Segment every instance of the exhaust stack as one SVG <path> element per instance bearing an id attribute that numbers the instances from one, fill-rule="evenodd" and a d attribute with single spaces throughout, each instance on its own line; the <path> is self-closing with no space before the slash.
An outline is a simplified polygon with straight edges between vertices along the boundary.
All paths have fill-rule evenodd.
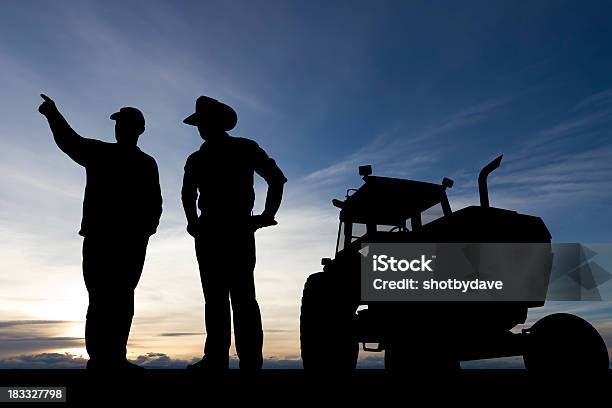
<path id="1" fill-rule="evenodd" d="M 484 166 L 479 174 L 478 181 L 481 208 L 482 207 L 488 208 L 490 206 L 489 203 L 488 191 L 487 180 L 488 175 L 500 166 L 503 156 L 504 155 L 500 155 L 488 164 Z"/>

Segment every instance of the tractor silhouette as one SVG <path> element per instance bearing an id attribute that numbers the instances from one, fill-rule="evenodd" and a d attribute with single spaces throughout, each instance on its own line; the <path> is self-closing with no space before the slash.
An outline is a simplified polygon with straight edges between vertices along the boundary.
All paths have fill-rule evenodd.
<path id="1" fill-rule="evenodd" d="M 333 199 L 332 204 L 340 209 L 340 223 L 334 259 L 322 259 L 323 271 L 309 275 L 303 290 L 300 321 L 301 356 L 305 370 L 345 370 L 356 368 L 360 343 L 365 351 L 385 352 L 385 368 L 393 370 L 457 370 L 463 361 L 523 355 L 526 369 L 536 371 L 563 371 L 572 370 L 607 371 L 609 362 L 606 345 L 597 331 L 587 322 L 578 316 L 562 313 L 549 315 L 536 322 L 531 328 L 516 332 L 510 330 L 526 321 L 528 308 L 542 307 L 546 298 L 532 301 L 425 302 L 362 302 L 360 294 L 360 250 L 363 243 L 414 242 L 470 243 L 551 243 L 551 235 L 541 218 L 489 206 L 487 176 L 501 164 L 501 155 L 481 169 L 478 180 L 480 205 L 452 211 L 445 191 L 454 184 L 448 177 L 439 184 L 371 175 L 371 166 L 360 166 L 359 172 L 365 182 L 360 188 L 348 190 L 344 201 Z M 440 205 L 442 216 L 430 222 L 424 222 L 423 212 Z"/>

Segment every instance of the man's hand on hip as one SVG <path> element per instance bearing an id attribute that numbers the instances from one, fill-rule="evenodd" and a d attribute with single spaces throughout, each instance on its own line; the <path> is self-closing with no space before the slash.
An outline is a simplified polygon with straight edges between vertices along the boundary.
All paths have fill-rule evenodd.
<path id="1" fill-rule="evenodd" d="M 199 226 L 195 223 L 189 223 L 187 226 L 187 232 L 193 237 L 197 237 L 199 233 Z"/>
<path id="2" fill-rule="evenodd" d="M 271 216 L 264 214 L 260 214 L 262 215 L 256 215 L 251 217 L 251 226 L 253 230 L 254 231 L 259 230 L 258 229 L 270 226 L 273 226 L 279 224 L 275 220 L 273 216 Z"/>

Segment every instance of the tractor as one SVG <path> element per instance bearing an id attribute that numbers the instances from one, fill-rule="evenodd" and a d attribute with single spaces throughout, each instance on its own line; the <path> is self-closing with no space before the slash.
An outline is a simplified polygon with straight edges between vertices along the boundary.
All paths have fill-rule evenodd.
<path id="1" fill-rule="evenodd" d="M 416 242 L 471 243 L 551 243 L 551 234 L 541 218 L 490 206 L 486 177 L 501 165 L 501 155 L 482 168 L 478 178 L 480 204 L 452 211 L 446 192 L 454 185 L 452 180 L 444 178 L 440 184 L 396 178 L 373 176 L 371 165 L 358 167 L 364 183 L 359 189 L 348 189 L 344 200 L 333 199 L 332 204 L 340 209 L 335 258 L 322 258 L 323 271 L 308 276 L 303 291 L 300 320 L 301 356 L 305 370 L 351 370 L 357 366 L 359 351 L 384 352 L 385 369 L 393 371 L 420 370 L 458 370 L 462 361 L 522 356 L 526 368 L 531 371 L 552 371 L 576 369 L 608 372 L 609 359 L 605 343 L 593 326 L 580 317 L 565 313 L 556 313 L 544 317 L 528 328 L 516 328 L 526 322 L 528 309 L 544 306 L 545 298 L 526 301 L 485 301 L 467 302 L 389 301 L 363 302 L 360 293 L 360 250 L 365 243 L 412 243 Z M 427 216 L 433 207 L 439 209 L 437 218 Z"/>

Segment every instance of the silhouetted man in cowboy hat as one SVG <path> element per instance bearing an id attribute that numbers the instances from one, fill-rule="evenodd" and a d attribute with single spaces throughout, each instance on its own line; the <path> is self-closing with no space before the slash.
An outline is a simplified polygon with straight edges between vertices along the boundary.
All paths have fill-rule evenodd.
<path id="1" fill-rule="evenodd" d="M 186 124 L 196 126 L 204 142 L 199 150 L 189 156 L 186 163 L 182 191 L 182 200 L 188 224 L 187 230 L 195 239 L 196 254 L 199 265 L 205 300 L 206 341 L 203 359 L 188 368 L 226 369 L 228 365 L 231 332 L 230 299 L 233 312 L 235 340 L 241 369 L 259 369 L 262 365 L 263 334 L 259 307 L 256 298 L 253 272 L 256 262 L 254 232 L 259 228 L 276 224 L 274 218 L 281 202 L 284 184 L 287 180 L 277 165 L 256 142 L 248 139 L 230 136 L 227 132 L 235 126 L 237 121 L 236 112 L 229 106 L 209 97 L 201 96 L 196 100 L 196 112 L 184 120 Z M 259 174 L 268 184 L 265 208 L 261 215 L 252 215 L 255 196 L 253 186 L 254 173 Z M 197 208 L 202 212 L 198 217 Z"/>
<path id="2" fill-rule="evenodd" d="M 79 234 L 83 236 L 83 275 L 89 295 L 89 304 L 85 329 L 86 347 L 89 355 L 88 368 L 139 368 L 126 360 L 126 348 L 134 310 L 134 291 L 141 276 L 149 237 L 156 232 L 162 210 L 162 202 L 157 164 L 154 159 L 137 148 L 138 137 L 145 131 L 144 117 L 138 109 L 126 106 L 110 116 L 115 122 L 116 143 L 109 143 L 98 140 L 83 138 L 72 129 L 49 97 L 41 95 L 44 100 L 38 111 L 47 118 L 56 143 L 61 150 L 77 163 L 86 168 L 87 180 L 83 205 L 83 216 Z"/>

